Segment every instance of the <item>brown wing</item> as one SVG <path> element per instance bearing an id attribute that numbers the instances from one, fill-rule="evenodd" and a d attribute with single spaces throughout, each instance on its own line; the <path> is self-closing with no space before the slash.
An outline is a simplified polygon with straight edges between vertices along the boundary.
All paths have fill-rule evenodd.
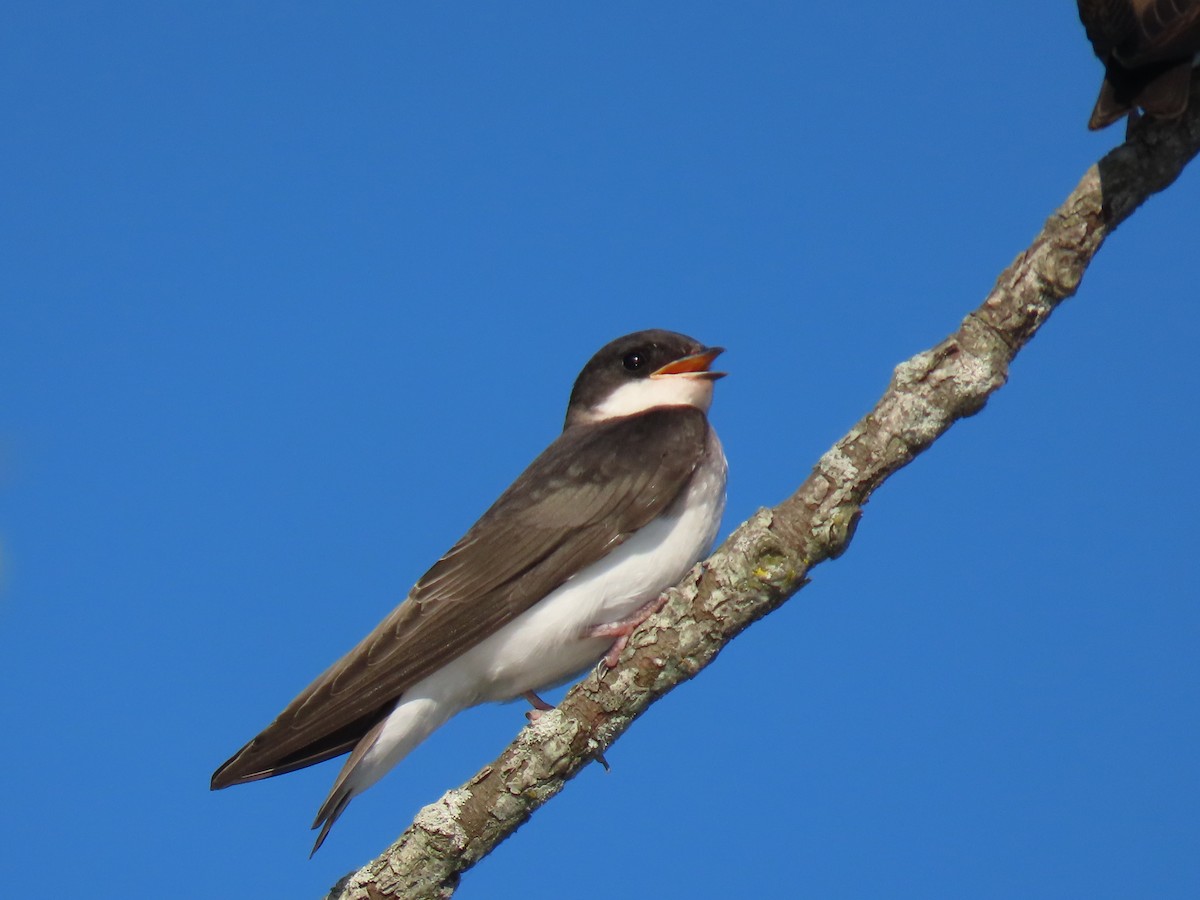
<path id="1" fill-rule="evenodd" d="M 1081 21 L 1098 57 L 1105 62 L 1116 47 L 1136 36 L 1138 28 L 1138 17 L 1134 5 L 1144 5 L 1142 0 L 1076 0 Z"/>
<path id="2" fill-rule="evenodd" d="M 1159 62 L 1174 61 L 1189 57 L 1200 49 L 1200 0 L 1077 0 L 1081 20 L 1098 57 L 1105 61 L 1114 56 L 1127 68 L 1135 68 Z"/>
<path id="3" fill-rule="evenodd" d="M 213 789 L 282 774 L 347 752 L 393 705 L 402 692 L 522 613 L 580 569 L 598 560 L 663 511 L 686 486 L 705 452 L 708 430 L 705 414 L 691 407 L 669 407 L 605 423 L 568 429 L 530 466 L 462 538 L 418 582 L 407 599 L 351 651 L 295 698 L 276 720 L 213 774 Z"/>
<path id="4" fill-rule="evenodd" d="M 1132 30 L 1123 42 L 1114 46 L 1114 55 L 1125 67 L 1132 68 L 1164 62 L 1188 60 L 1200 49 L 1200 0 L 1135 0 L 1133 6 L 1136 20 Z"/>

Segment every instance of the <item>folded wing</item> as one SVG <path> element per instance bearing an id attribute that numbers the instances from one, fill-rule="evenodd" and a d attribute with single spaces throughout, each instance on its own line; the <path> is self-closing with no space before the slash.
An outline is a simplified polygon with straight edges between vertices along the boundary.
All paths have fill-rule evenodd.
<path id="1" fill-rule="evenodd" d="M 346 753 L 388 712 L 404 691 L 521 614 L 581 569 L 597 561 L 666 509 L 685 488 L 703 457 L 709 428 L 704 414 L 694 407 L 665 407 L 626 418 L 568 429 L 542 453 L 463 537 L 417 583 L 408 597 L 351 651 L 316 679 L 266 728 L 213 774 L 212 789 L 279 775 Z"/>

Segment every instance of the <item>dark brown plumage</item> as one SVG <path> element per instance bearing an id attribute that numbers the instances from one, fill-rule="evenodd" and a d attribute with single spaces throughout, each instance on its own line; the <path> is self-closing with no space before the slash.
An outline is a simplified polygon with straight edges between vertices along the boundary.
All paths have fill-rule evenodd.
<path id="1" fill-rule="evenodd" d="M 1169 119 L 1179 117 L 1187 108 L 1193 58 L 1200 50 L 1200 0 L 1077 0 L 1079 15 L 1096 54 L 1105 66 L 1105 76 L 1089 122 L 1089 129 L 1101 129 L 1139 109 L 1154 118 Z"/>
<path id="2" fill-rule="evenodd" d="M 602 557 L 658 515 L 679 495 L 699 463 L 709 428 L 704 413 L 692 407 L 667 407 L 581 429 L 567 429 L 517 480 L 446 555 L 423 576 L 409 596 L 352 651 L 313 682 L 269 726 L 216 771 L 211 780 L 214 789 L 275 776 L 318 763 L 351 750 L 382 719 L 407 688 L 534 605 L 573 573 Z"/>

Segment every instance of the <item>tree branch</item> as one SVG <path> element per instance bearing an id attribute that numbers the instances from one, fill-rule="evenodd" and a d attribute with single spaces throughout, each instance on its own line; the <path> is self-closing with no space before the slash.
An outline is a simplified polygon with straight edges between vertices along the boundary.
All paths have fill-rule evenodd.
<path id="1" fill-rule="evenodd" d="M 325 900 L 451 897 L 462 873 L 488 853 L 618 738 L 652 703 L 711 663 L 725 644 L 752 623 L 778 607 L 806 583 L 810 568 L 845 551 L 865 503 L 876 488 L 930 445 L 956 421 L 980 411 L 991 394 L 1005 383 L 1011 361 L 1062 301 L 1076 292 L 1085 270 L 1104 240 L 1151 195 L 1169 186 L 1200 148 L 1200 101 L 1179 122 L 1165 124 L 1142 121 L 1129 140 L 1094 165 L 1025 251 L 1003 272 L 985 301 L 945 341 L 899 365 L 878 404 L 823 456 L 795 494 L 772 509 L 761 509 L 669 594 L 667 605 L 634 634 L 618 666 L 601 680 L 593 674 L 569 692 L 560 706 L 520 733 L 514 742 L 471 780 L 420 811 L 412 824 L 385 853 L 335 886 Z M 1192 78 L 1194 95 L 1200 85 L 1200 73 Z"/>

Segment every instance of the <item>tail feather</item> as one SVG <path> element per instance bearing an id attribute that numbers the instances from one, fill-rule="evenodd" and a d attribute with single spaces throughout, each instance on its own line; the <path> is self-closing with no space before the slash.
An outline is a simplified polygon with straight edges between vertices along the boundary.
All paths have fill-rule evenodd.
<path id="1" fill-rule="evenodd" d="M 313 826 L 314 830 L 320 824 L 320 831 L 310 852 L 309 858 L 311 859 L 324 842 L 332 826 L 348 805 L 353 796 L 351 792 L 347 790 L 338 799 L 327 812 L 324 820 L 318 819 Z M 328 799 L 325 806 L 329 806 Z"/>
<path id="2" fill-rule="evenodd" d="M 320 831 L 310 854 L 310 858 L 314 855 L 324 842 L 332 826 L 349 804 L 350 800 L 367 785 L 357 788 L 352 782 L 352 778 L 368 751 L 374 747 L 388 720 L 384 718 L 368 731 L 353 749 L 336 778 L 311 827 Z"/>
<path id="3" fill-rule="evenodd" d="M 1190 59 L 1140 67 L 1136 69 L 1126 69 L 1114 60 L 1110 60 L 1089 124 L 1091 131 L 1104 128 L 1139 108 L 1156 119 L 1171 119 L 1182 115 L 1188 106 L 1192 66 Z"/>
<path id="4" fill-rule="evenodd" d="M 353 798 L 370 787 L 462 706 L 429 696 L 406 696 L 399 701 L 391 712 L 372 727 L 359 741 L 342 767 L 316 817 L 311 828 L 320 830 L 310 857 L 323 844 L 332 826 Z"/>

